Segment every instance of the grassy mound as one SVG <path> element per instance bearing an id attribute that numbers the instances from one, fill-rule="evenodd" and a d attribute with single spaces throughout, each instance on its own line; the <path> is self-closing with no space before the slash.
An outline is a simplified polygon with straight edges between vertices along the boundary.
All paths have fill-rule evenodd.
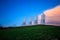
<path id="1" fill-rule="evenodd" d="M 14 28 L 10 27 L 12 28 L 7 28 L 0 30 L 0 40 L 59 40 L 60 36 L 60 27 L 56 26 L 43 25 L 32 25 L 34 26 L 29 26 L 17 27 Z"/>

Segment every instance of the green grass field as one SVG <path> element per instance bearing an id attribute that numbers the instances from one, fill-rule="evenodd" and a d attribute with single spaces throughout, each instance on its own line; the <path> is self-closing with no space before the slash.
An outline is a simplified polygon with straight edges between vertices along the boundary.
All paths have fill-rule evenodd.
<path id="1" fill-rule="evenodd" d="M 0 29 L 0 40 L 59 40 L 60 36 L 60 27 L 59 26 L 55 26 L 43 25 L 35 25 L 31 26 L 27 26 L 19 27 L 12 28 Z"/>

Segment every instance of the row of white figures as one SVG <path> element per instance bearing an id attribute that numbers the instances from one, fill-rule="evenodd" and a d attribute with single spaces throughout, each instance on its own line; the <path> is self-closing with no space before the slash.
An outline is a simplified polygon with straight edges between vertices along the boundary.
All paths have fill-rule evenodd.
<path id="1" fill-rule="evenodd" d="M 41 16 L 41 24 L 45 24 L 45 15 L 44 12 Z M 38 16 L 37 16 L 34 22 L 35 25 L 39 24 L 38 23 Z M 24 20 L 22 24 L 22 25 L 26 25 L 26 18 L 24 18 Z M 31 16 L 29 24 L 32 25 L 32 18 Z"/>

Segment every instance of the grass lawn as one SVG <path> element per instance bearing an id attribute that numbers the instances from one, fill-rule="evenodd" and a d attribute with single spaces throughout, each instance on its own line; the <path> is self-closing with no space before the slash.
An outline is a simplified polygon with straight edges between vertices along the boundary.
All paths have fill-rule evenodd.
<path id="1" fill-rule="evenodd" d="M 35 25 L 31 26 L 27 26 L 19 27 L 12 28 L 0 29 L 0 40 L 59 40 L 60 36 L 60 27 L 59 26 L 55 26 L 43 25 Z"/>

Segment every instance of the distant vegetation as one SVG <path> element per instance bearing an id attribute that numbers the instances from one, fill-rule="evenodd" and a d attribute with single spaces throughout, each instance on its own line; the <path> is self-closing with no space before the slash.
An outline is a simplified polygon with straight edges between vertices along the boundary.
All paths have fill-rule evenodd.
<path id="1" fill-rule="evenodd" d="M 31 25 L 33 26 L 28 26 L 16 27 L 10 27 L 0 30 L 0 40 L 59 40 L 60 38 L 60 27 L 59 26 L 55 26 L 45 25 Z"/>
<path id="2" fill-rule="evenodd" d="M 3 27 L 0 23 L 0 29 L 3 29 Z"/>

